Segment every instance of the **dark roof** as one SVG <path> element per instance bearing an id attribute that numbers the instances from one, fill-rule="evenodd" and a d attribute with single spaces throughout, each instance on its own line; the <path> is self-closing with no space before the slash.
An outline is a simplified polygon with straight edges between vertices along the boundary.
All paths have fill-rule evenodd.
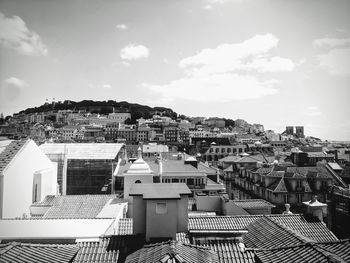
<path id="1" fill-rule="evenodd" d="M 284 178 L 280 178 L 280 179 L 274 182 L 266 188 L 269 190 L 270 190 L 275 193 L 286 193 L 288 192 L 286 184 Z"/>
<path id="2" fill-rule="evenodd" d="M 123 199 L 118 199 L 116 195 L 66 195 L 64 196 L 48 196 L 42 201 L 44 202 L 34 203 L 33 206 L 37 206 L 46 205 L 51 206 L 43 216 L 43 218 L 50 219 L 75 218 L 95 218 L 109 201 L 112 200 L 111 202 L 123 202 Z"/>
<path id="3" fill-rule="evenodd" d="M 167 184 L 160 183 L 156 184 L 152 183 L 145 183 L 143 184 L 133 184 L 131 189 L 130 192 L 130 196 L 142 195 L 144 199 L 178 199 L 182 197 L 179 195 L 187 195 L 191 194 L 191 192 L 185 183 L 165 183 Z"/>
<path id="4" fill-rule="evenodd" d="M 314 217 L 305 216 L 298 214 L 276 214 L 274 215 L 251 215 L 229 216 L 194 217 L 189 217 L 188 222 L 188 226 L 189 232 L 198 232 L 207 233 L 216 232 L 223 233 L 232 231 L 233 232 L 237 232 L 240 230 L 247 230 L 250 224 L 263 217 L 267 217 L 272 220 L 273 220 L 296 234 L 318 242 L 332 241 L 336 241 L 338 240 L 334 234 L 327 228 L 325 224 Z"/>
<path id="5" fill-rule="evenodd" d="M 304 240 L 276 222 L 266 217 L 263 217 L 253 222 L 247 227 L 248 233 L 244 235 L 243 239 L 246 247 L 251 248 L 262 248 L 266 249 L 284 246 L 288 246 L 302 244 Z"/>
<path id="6" fill-rule="evenodd" d="M 341 241 L 321 244 L 315 243 L 306 243 L 299 245 L 278 248 L 265 250 L 255 250 L 256 262 L 269 263 L 289 262 L 300 263 L 308 262 L 309 263 L 318 263 L 341 262 L 350 262 L 350 249 L 349 240 L 345 240 Z"/>
<path id="7" fill-rule="evenodd" d="M 190 232 L 202 231 L 205 232 L 228 232 L 232 231 L 237 232 L 241 230 L 246 230 L 248 225 L 256 220 L 262 216 L 259 215 L 242 215 L 238 216 L 222 216 L 200 217 L 192 217 L 188 218 L 188 227 Z"/>
<path id="8" fill-rule="evenodd" d="M 71 261 L 78 251 L 78 247 L 74 245 L 59 245 L 37 244 L 29 244 L 25 243 L 11 242 L 12 243 L 0 244 L 0 263 L 30 263 L 34 262 L 39 263 L 55 263 L 59 262 L 63 263 Z"/>
<path id="9" fill-rule="evenodd" d="M 337 241 L 338 239 L 333 233 L 332 231 L 328 229 L 326 225 L 318 219 L 312 216 L 303 215 L 299 214 L 292 214 L 287 216 L 273 215 L 269 215 L 269 218 L 283 225 L 291 230 L 295 231 L 306 237 L 310 239 L 318 242 Z"/>
<path id="10" fill-rule="evenodd" d="M 146 245 L 141 249 L 133 253 L 127 257 L 125 263 L 150 263 L 157 262 L 168 263 L 166 262 L 173 263 L 195 262 L 206 263 L 219 263 L 218 255 L 213 251 L 209 249 L 204 247 L 185 244 L 174 241 L 168 241 L 168 242 Z"/>
<path id="11" fill-rule="evenodd" d="M 29 140 L 21 140 L 19 141 L 13 141 L 6 146 L 4 150 L 0 153 L 0 173 L 2 173 L 16 155 Z"/>
<path id="12" fill-rule="evenodd" d="M 115 263 L 119 260 L 118 259 L 119 252 L 114 250 L 107 250 L 110 239 L 111 238 L 103 238 L 98 241 L 94 242 L 89 241 L 87 242 L 78 242 L 77 245 L 79 247 L 79 251 L 73 262 L 74 263 L 110 263 Z"/>
<path id="13" fill-rule="evenodd" d="M 213 240 L 208 240 L 204 243 L 206 244 L 201 244 L 202 246 L 207 247 L 211 249 L 217 253 L 219 258 L 220 263 L 254 263 L 254 255 L 253 251 L 243 249 L 242 246 L 243 244 L 238 242 L 234 240 L 217 240 L 211 239 Z"/>

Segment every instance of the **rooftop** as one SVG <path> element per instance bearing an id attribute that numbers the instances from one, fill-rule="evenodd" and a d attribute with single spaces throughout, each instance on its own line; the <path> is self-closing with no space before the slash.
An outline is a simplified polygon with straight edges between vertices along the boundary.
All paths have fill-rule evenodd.
<path id="1" fill-rule="evenodd" d="M 247 199 L 245 200 L 232 200 L 233 203 L 238 206 L 244 209 L 262 208 L 270 207 L 274 207 L 276 206 L 267 201 L 263 199 Z"/>
<path id="2" fill-rule="evenodd" d="M 197 217 L 189 217 L 188 224 L 189 232 L 213 233 L 214 232 L 220 233 L 229 232 L 239 232 L 243 230 L 247 230 L 249 225 L 262 217 L 266 217 L 278 223 L 288 229 L 294 231 L 300 235 L 312 240 L 320 242 L 329 241 L 336 241 L 338 240 L 334 234 L 327 228 L 325 224 L 318 220 L 317 218 L 305 216 L 298 214 L 285 215 L 283 214 L 277 214 L 275 215 L 250 215 L 228 216 Z"/>
<path id="3" fill-rule="evenodd" d="M 204 247 L 185 244 L 179 242 L 173 241 L 168 241 L 168 242 L 146 245 L 141 249 L 133 253 L 126 258 L 126 263 L 156 263 L 154 262 L 171 263 L 195 262 L 208 263 L 219 263 L 218 255 L 213 251 L 209 249 Z"/>
<path id="4" fill-rule="evenodd" d="M 269 263 L 289 262 L 300 263 L 308 262 L 309 263 L 318 263 L 341 262 L 350 262 L 350 247 L 349 240 L 342 240 L 344 241 L 330 242 L 322 244 L 308 243 L 291 246 L 277 248 L 273 249 L 263 250 L 256 250 L 255 252 L 258 262 Z"/>
<path id="5" fill-rule="evenodd" d="M 34 203 L 31 207 L 46 206 L 50 206 L 42 217 L 48 219 L 88 218 L 104 217 L 105 218 L 113 218 L 117 215 L 117 211 L 119 210 L 118 204 L 125 202 L 123 199 L 119 199 L 116 195 L 66 195 L 64 196 L 46 196 L 42 202 Z M 105 210 L 109 207 L 108 211 Z"/>
<path id="6" fill-rule="evenodd" d="M 82 159 L 105 160 L 114 160 L 117 156 L 124 144 L 116 143 L 46 143 L 39 146 L 43 151 L 46 155 L 57 154 L 62 154 L 67 153 L 67 159 Z"/>
<path id="7" fill-rule="evenodd" d="M 22 148 L 26 143 L 30 141 L 31 140 L 21 140 L 19 141 L 7 141 L 6 143 L 2 143 L 0 150 L 0 172 L 1 174 L 8 165 L 9 165 L 12 160 L 16 155 Z"/>
<path id="8" fill-rule="evenodd" d="M 187 195 L 191 194 L 191 192 L 185 183 L 154 183 L 156 184 L 150 183 L 145 183 L 143 184 L 133 184 L 131 189 L 130 192 L 130 196 L 142 195 L 144 200 L 145 199 L 179 199 L 182 197 L 179 195 Z"/>
<path id="9" fill-rule="evenodd" d="M 0 262 L 3 263 L 7 262 L 16 263 L 32 262 L 41 263 L 57 263 L 55 262 L 67 263 L 72 262 L 73 257 L 76 255 L 79 249 L 76 245 L 60 245 L 38 244 L 31 244 L 15 242 L 9 242 L 11 243 L 0 244 Z"/>

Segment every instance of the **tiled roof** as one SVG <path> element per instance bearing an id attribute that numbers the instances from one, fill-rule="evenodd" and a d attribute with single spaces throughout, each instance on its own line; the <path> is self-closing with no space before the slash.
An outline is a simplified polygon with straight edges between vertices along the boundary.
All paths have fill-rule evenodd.
<path id="1" fill-rule="evenodd" d="M 44 214 L 43 218 L 50 219 L 75 218 L 96 218 L 101 211 L 110 200 L 114 199 L 113 201 L 119 202 L 123 202 L 123 199 L 118 199 L 116 195 L 67 195 L 65 196 L 57 196 L 51 199 L 51 196 L 46 197 L 43 202 L 46 204 L 51 206 L 45 214 Z M 36 203 L 33 206 L 42 204 L 40 203 Z"/>
<path id="2" fill-rule="evenodd" d="M 77 242 L 77 246 L 79 247 L 79 251 L 73 262 L 74 263 L 116 263 L 118 260 L 119 251 L 110 250 L 107 250 L 110 238 L 103 238 L 96 242 Z"/>
<path id="3" fill-rule="evenodd" d="M 319 243 L 318 242 L 317 247 L 331 254 L 336 255 L 339 257 L 340 257 L 346 262 L 350 262 L 350 241 L 348 238 L 347 240 L 343 240 L 336 242 Z"/>
<path id="4" fill-rule="evenodd" d="M 247 227 L 248 233 L 244 235 L 243 239 L 246 247 L 251 248 L 268 249 L 282 246 L 286 246 L 297 245 L 303 243 L 303 239 L 302 239 L 286 229 L 286 228 L 281 226 L 277 223 L 267 217 L 263 217 L 253 222 Z"/>
<path id="5" fill-rule="evenodd" d="M 186 244 L 191 244 L 191 243 L 186 233 L 182 232 L 178 233 L 176 233 L 176 241 L 179 242 Z"/>
<path id="6" fill-rule="evenodd" d="M 59 245 L 37 244 L 30 244 L 24 243 L 12 242 L 10 243 L 0 244 L 0 263 L 30 263 L 34 262 L 39 263 L 58 263 L 56 262 L 65 263 L 69 263 L 77 253 L 79 248 L 74 245 Z"/>
<path id="7" fill-rule="evenodd" d="M 321 222 L 315 217 L 309 217 L 298 214 L 285 215 L 283 214 L 277 214 L 275 215 L 265 215 L 267 217 L 285 227 L 290 231 L 294 231 L 296 234 L 318 242 L 336 241 L 338 240 L 334 234 L 327 228 L 325 224 Z M 205 233 L 216 232 L 227 232 L 232 231 L 247 230 L 248 226 L 255 221 L 263 217 L 263 215 L 242 215 L 240 216 L 222 216 L 200 217 L 189 217 L 188 222 L 188 226 L 189 232 L 201 232 Z"/>
<path id="8" fill-rule="evenodd" d="M 217 254 L 213 251 L 207 248 L 182 243 L 174 241 L 170 241 L 168 242 L 146 245 L 141 249 L 133 253 L 127 257 L 125 263 L 151 263 L 155 262 L 170 263 L 197 262 L 204 263 L 220 263 Z"/>
<path id="9" fill-rule="evenodd" d="M 260 174 L 264 175 L 262 174 L 267 174 L 271 172 L 273 169 L 273 167 L 260 167 L 262 168 L 259 168 L 254 172 Z"/>
<path id="10" fill-rule="evenodd" d="M 262 208 L 270 207 L 274 207 L 276 206 L 267 201 L 263 199 L 247 199 L 245 200 L 233 200 L 232 202 L 236 205 L 245 209 Z"/>
<path id="11" fill-rule="evenodd" d="M 292 262 L 297 263 L 302 263 L 306 262 L 311 263 L 318 263 L 341 262 L 350 262 L 350 249 L 349 240 L 345 240 L 336 242 L 320 244 L 316 243 L 307 243 L 299 245 L 278 248 L 266 250 L 256 250 L 255 253 L 258 262 L 267 263 Z"/>
<path id="12" fill-rule="evenodd" d="M 224 232 L 246 230 L 248 225 L 256 220 L 262 216 L 256 215 L 243 215 L 241 216 L 223 216 L 201 217 L 192 217 L 188 218 L 188 227 L 190 232 L 202 231 L 207 232 Z"/>
<path id="13" fill-rule="evenodd" d="M 0 173 L 2 173 L 16 155 L 29 140 L 21 140 L 19 141 L 13 141 L 6 146 L 4 150 L 0 153 Z"/>
<path id="14" fill-rule="evenodd" d="M 201 172 L 203 172 L 207 174 L 216 174 L 216 169 L 208 166 L 208 165 L 202 162 L 199 162 L 198 165 L 198 170 Z"/>
<path id="15" fill-rule="evenodd" d="M 337 241 L 338 239 L 327 227 L 324 223 L 320 221 L 316 218 L 311 216 L 304 216 L 300 214 L 294 214 L 290 215 L 269 215 L 269 218 L 279 223 L 292 230 L 297 232 L 306 237 L 310 239 L 318 242 Z"/>
<path id="16" fill-rule="evenodd" d="M 267 189 L 268 189 L 275 193 L 286 193 L 288 192 L 285 182 L 284 178 L 282 178 L 268 186 Z"/>
<path id="17" fill-rule="evenodd" d="M 201 171 L 190 164 L 184 164 L 184 160 L 174 160 L 168 159 L 162 161 L 162 169 L 163 175 L 164 177 L 169 176 L 184 176 L 189 177 L 187 176 L 195 177 L 193 176 L 199 177 L 203 177 L 207 174 L 205 172 Z M 155 174 L 159 174 L 159 164 L 154 162 L 155 161 L 147 161 L 147 163 Z"/>
<path id="18" fill-rule="evenodd" d="M 201 246 L 207 247 L 215 251 L 218 255 L 220 263 L 253 263 L 255 262 L 254 258 L 254 254 L 253 251 L 246 250 L 242 249 L 241 244 L 243 243 L 239 243 L 234 240 L 208 240 Z"/>
<path id="19" fill-rule="evenodd" d="M 118 230 L 117 235 L 132 235 L 133 233 L 133 219 L 131 218 L 120 218 L 118 224 Z"/>

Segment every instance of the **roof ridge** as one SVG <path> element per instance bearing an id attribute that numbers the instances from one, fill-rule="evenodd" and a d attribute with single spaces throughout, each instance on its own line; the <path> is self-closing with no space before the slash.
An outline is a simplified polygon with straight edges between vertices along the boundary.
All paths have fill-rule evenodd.
<path id="1" fill-rule="evenodd" d="M 315 241 L 303 235 L 297 231 L 293 229 L 292 229 L 285 225 L 271 218 L 268 219 L 270 220 L 276 224 L 278 226 L 294 236 L 295 237 L 301 241 L 305 243 L 315 242 Z"/>

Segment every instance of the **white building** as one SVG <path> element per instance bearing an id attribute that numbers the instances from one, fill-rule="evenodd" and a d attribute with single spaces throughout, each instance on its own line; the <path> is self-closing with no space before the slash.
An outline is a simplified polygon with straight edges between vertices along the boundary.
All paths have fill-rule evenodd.
<path id="1" fill-rule="evenodd" d="M 24 140 L 20 141 L 8 141 L 0 147 L 0 218 L 12 218 L 25 217 L 30 214 L 30 206 L 33 202 L 40 201 L 47 195 L 55 195 L 57 191 L 57 164 L 52 162 L 32 140 Z"/>

